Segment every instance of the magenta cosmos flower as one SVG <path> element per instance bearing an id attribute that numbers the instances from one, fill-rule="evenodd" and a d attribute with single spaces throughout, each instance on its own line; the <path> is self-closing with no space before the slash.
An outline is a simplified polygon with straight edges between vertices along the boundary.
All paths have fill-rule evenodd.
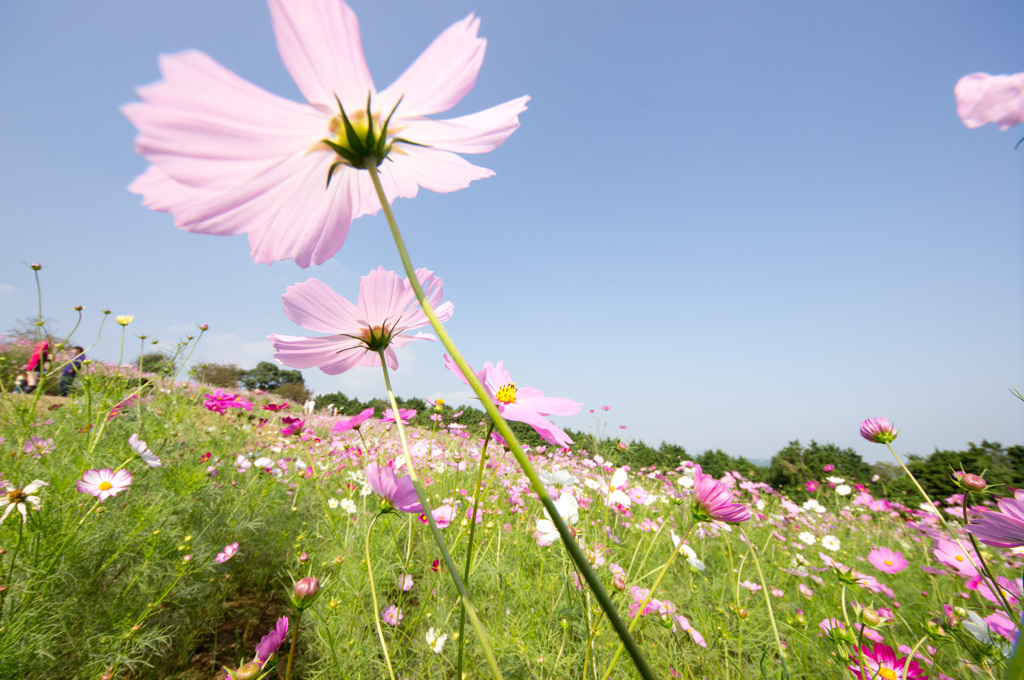
<path id="1" fill-rule="evenodd" d="M 203 53 L 192 50 L 159 58 L 163 80 L 137 90 L 141 102 L 127 105 L 122 110 L 139 131 L 135 148 L 151 165 L 128 189 L 143 196 L 144 206 L 173 214 L 176 226 L 191 232 L 221 235 L 248 234 L 253 259 L 264 264 L 291 258 L 301 267 L 324 263 L 342 247 L 352 219 L 379 211 L 380 204 L 368 173 L 359 171 L 374 157 L 388 199 L 414 197 L 420 187 L 443 193 L 466 188 L 471 181 L 494 175 L 491 170 L 470 164 L 457 154 L 491 152 L 519 126 L 518 118 L 530 97 L 522 97 L 477 113 L 446 120 L 427 118 L 454 107 L 473 87 L 484 56 L 485 40 L 477 36 L 480 21 L 471 14 L 445 30 L 393 84 L 378 93 L 365 62 L 356 15 L 342 0 L 268 0 L 280 57 L 308 103 L 297 103 L 275 96 L 245 81 Z"/>
<path id="2" fill-rule="evenodd" d="M 398 478 L 391 466 L 383 466 L 379 467 L 374 463 L 370 463 L 364 470 L 368 483 L 373 491 L 382 498 L 385 509 L 393 508 L 408 513 L 422 513 L 423 509 L 418 499 L 416 491 L 411 479 L 407 477 Z"/>
<path id="3" fill-rule="evenodd" d="M 369 407 L 357 415 L 345 420 L 339 420 L 332 428 L 332 432 L 344 432 L 352 429 L 359 430 L 362 424 L 374 415 L 375 407 Z"/>
<path id="4" fill-rule="evenodd" d="M 906 657 L 898 657 L 892 648 L 880 643 L 876 643 L 873 648 L 853 646 L 853 653 L 850 657 L 852 664 L 847 668 L 860 680 L 926 680 L 927 676 L 915 660 L 911 660 L 908 666 Z"/>
<path id="5" fill-rule="evenodd" d="M 110 469 L 100 469 L 98 470 L 89 470 L 84 473 L 81 480 L 77 480 L 77 490 L 82 493 L 87 493 L 96 497 L 101 502 L 108 498 L 116 495 L 129 487 L 132 482 L 132 476 L 130 472 L 124 469 L 114 471 Z"/>
<path id="6" fill-rule="evenodd" d="M 957 102 L 957 114 L 968 128 L 976 128 L 989 123 L 996 123 L 1002 131 L 1024 122 L 1024 73 L 1008 75 L 991 75 L 983 73 L 974 73 L 959 79 L 954 91 Z"/>
<path id="7" fill-rule="evenodd" d="M 1017 489 L 1014 498 L 1003 498 L 998 501 L 999 511 L 987 511 L 977 517 L 973 518 L 967 526 L 967 530 L 981 541 L 993 547 L 1010 548 L 1024 546 L 1024 490 Z"/>
<path id="8" fill-rule="evenodd" d="M 274 629 L 262 638 L 260 642 L 255 649 L 257 662 L 261 667 L 269 660 L 272 655 L 276 653 L 283 643 L 287 634 L 289 622 L 287 616 L 282 616 L 278 620 Z"/>
<path id="9" fill-rule="evenodd" d="M 429 321 L 419 305 L 409 281 L 381 267 L 361 278 L 358 302 L 354 305 L 315 278 L 291 286 L 282 297 L 285 315 L 294 323 L 310 330 L 332 334 L 324 337 L 268 336 L 275 348 L 275 359 L 292 368 L 318 367 L 327 374 L 335 375 L 359 366 L 381 366 L 379 351 L 384 351 L 389 369 L 395 369 L 399 366 L 394 350 L 415 339 L 436 340 L 433 335 L 426 333 L 408 334 L 411 330 L 429 325 Z M 416 274 L 429 302 L 442 322 L 449 320 L 455 307 L 450 301 L 442 303 L 443 281 L 425 269 L 418 269 Z"/>
<path id="10" fill-rule="evenodd" d="M 891 548 L 884 547 L 874 549 L 869 553 L 867 558 L 870 563 L 882 572 L 890 574 L 895 574 L 900 572 L 907 568 L 908 562 L 904 557 L 902 552 L 894 552 Z"/>
<path id="11" fill-rule="evenodd" d="M 737 523 L 749 520 L 751 515 L 750 510 L 744 505 L 733 502 L 733 491 L 709 475 L 703 473 L 700 465 L 694 465 L 692 515 L 698 521 L 708 521 L 712 520 L 729 523 Z"/>
<path id="12" fill-rule="evenodd" d="M 860 433 L 862 437 L 874 443 L 889 444 L 897 438 L 899 432 L 895 430 L 894 425 L 889 423 L 885 418 L 871 418 L 862 422 L 860 428 Z"/>
<path id="13" fill-rule="evenodd" d="M 579 412 L 583 405 L 570 399 L 545 397 L 541 390 L 530 387 L 519 387 L 512 381 L 510 373 L 503 368 L 503 362 L 499 361 L 496 366 L 488 362 L 484 364 L 484 368 L 476 374 L 504 418 L 528 424 L 548 443 L 556 446 L 565 447 L 573 443 L 572 439 L 562 430 L 545 418 L 549 415 L 572 415 Z M 445 353 L 445 366 L 468 386 L 468 382 L 453 360 Z"/>

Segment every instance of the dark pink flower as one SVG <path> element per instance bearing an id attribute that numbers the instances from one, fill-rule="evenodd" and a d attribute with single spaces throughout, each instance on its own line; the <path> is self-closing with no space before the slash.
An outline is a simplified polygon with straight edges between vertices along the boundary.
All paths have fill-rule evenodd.
<path id="1" fill-rule="evenodd" d="M 549 415 L 573 415 L 581 410 L 582 404 L 566 398 L 557 398 L 545 397 L 541 390 L 530 387 L 519 387 L 512 381 L 510 373 L 503 368 L 503 362 L 499 361 L 496 366 L 489 362 L 485 363 L 483 369 L 476 374 L 504 418 L 525 423 L 533 427 L 544 440 L 553 445 L 563 447 L 573 443 L 571 438 L 562 430 L 545 418 Z M 468 384 L 460 369 L 446 353 L 444 357 L 446 367 L 465 383 Z"/>
<path id="2" fill-rule="evenodd" d="M 272 655 L 276 653 L 283 643 L 287 634 L 289 622 L 287 616 L 282 616 L 278 620 L 274 629 L 264 636 L 256 647 L 256 661 L 262 666 L 269 660 Z"/>
<path id="3" fill-rule="evenodd" d="M 398 408 L 398 415 L 404 425 L 405 424 L 416 415 L 417 411 L 414 409 L 404 409 Z M 385 410 L 385 411 L 381 418 L 381 422 L 396 422 L 396 418 L 391 408 Z"/>
<path id="4" fill-rule="evenodd" d="M 872 418 L 863 421 L 860 427 L 860 433 L 862 437 L 874 443 L 889 444 L 897 438 L 898 432 L 885 418 Z"/>
<path id="5" fill-rule="evenodd" d="M 292 417 L 284 416 L 281 421 L 286 425 L 281 430 L 280 435 L 287 437 L 299 433 L 304 425 L 305 420 L 297 417 Z"/>
<path id="6" fill-rule="evenodd" d="M 135 149 L 152 164 L 128 189 L 143 196 L 146 207 L 172 213 L 177 227 L 193 232 L 220 235 L 248 234 L 252 257 L 262 264 L 292 258 L 300 268 L 324 263 L 341 248 L 353 218 L 379 212 L 380 203 L 365 167 L 372 156 L 388 199 L 415 197 L 420 187 L 441 193 L 464 189 L 471 181 L 493 176 L 493 171 L 470 164 L 457 154 L 489 152 L 498 146 L 518 127 L 528 96 L 473 114 L 437 121 L 428 116 L 451 109 L 472 89 L 484 57 L 485 41 L 477 36 L 480 21 L 471 14 L 444 31 L 392 85 L 378 93 L 366 64 L 356 15 L 342 0 L 269 1 L 280 57 L 308 104 L 278 98 L 244 80 L 195 49 L 159 58 L 163 80 L 137 90 L 142 102 L 125 105 L 123 112 L 139 130 Z M 364 138 L 370 138 L 372 150 L 362 150 Z"/>
<path id="7" fill-rule="evenodd" d="M 869 553 L 867 558 L 869 562 L 879 570 L 889 574 L 895 574 L 900 572 L 907 568 L 908 562 L 904 557 L 902 552 L 894 552 L 891 548 L 884 547 L 874 549 Z"/>
<path id="8" fill-rule="evenodd" d="M 391 466 L 384 466 L 378 467 L 375 463 L 371 463 L 364 469 L 367 481 L 373 491 L 385 501 L 388 508 L 392 507 L 398 510 L 409 513 L 422 513 L 423 509 L 419 501 L 414 485 L 409 477 L 398 478 Z"/>
<path id="9" fill-rule="evenodd" d="M 712 520 L 730 523 L 736 523 L 749 520 L 751 515 L 750 510 L 744 505 L 733 502 L 733 491 L 720 482 L 709 475 L 703 473 L 700 465 L 694 465 L 692 514 L 697 521 L 708 521 Z"/>
<path id="10" fill-rule="evenodd" d="M 329 375 L 336 375 L 359 366 L 381 366 L 380 351 L 384 352 L 389 369 L 397 369 L 398 363 L 394 348 L 400 347 L 415 339 L 436 340 L 433 335 L 425 333 L 410 334 L 412 330 L 429 325 L 429 321 L 418 304 L 411 283 L 394 272 L 380 267 L 361 278 L 357 304 L 353 304 L 315 278 L 290 286 L 282 298 L 285 315 L 294 323 L 312 331 L 331 334 L 321 337 L 268 336 L 275 348 L 274 357 L 284 365 L 298 369 L 316 367 Z M 443 281 L 429 270 L 419 269 L 416 274 L 428 300 L 442 322 L 450 319 L 454 308 L 452 302 L 443 302 Z"/>
<path id="11" fill-rule="evenodd" d="M 332 432 L 342 432 L 354 429 L 358 430 L 364 421 L 372 417 L 375 411 L 374 407 L 369 407 L 357 415 L 345 420 L 339 420 L 332 428 Z"/>
<path id="12" fill-rule="evenodd" d="M 983 73 L 974 73 L 960 79 L 957 83 L 954 91 L 957 101 L 957 114 L 968 128 L 976 128 L 989 123 L 996 123 L 1001 130 L 1006 130 L 1024 121 L 1024 73 L 1009 75 L 991 75 Z"/>
<path id="13" fill-rule="evenodd" d="M 852 663 L 848 668 L 859 680 L 879 680 L 883 678 L 887 680 L 926 680 L 928 676 L 924 674 L 917 661 L 911 660 L 908 666 L 906 657 L 897 657 L 896 653 L 888 646 L 877 642 L 872 648 L 854 646 L 850 659 Z"/>
<path id="14" fill-rule="evenodd" d="M 1009 548 L 1024 546 L 1024 489 L 1017 489 L 1013 498 L 1001 498 L 998 502 L 999 511 L 988 511 L 972 519 L 967 526 L 967 530 L 982 542 L 994 547 Z"/>
<path id="15" fill-rule="evenodd" d="M 289 408 L 289 404 L 286 402 L 280 404 L 270 403 L 266 404 L 261 407 L 263 410 L 274 411 L 278 411 Z"/>

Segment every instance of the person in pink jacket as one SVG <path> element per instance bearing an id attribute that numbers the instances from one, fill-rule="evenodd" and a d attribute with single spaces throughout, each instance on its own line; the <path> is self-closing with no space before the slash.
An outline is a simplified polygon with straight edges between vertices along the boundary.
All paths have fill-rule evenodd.
<path id="1" fill-rule="evenodd" d="M 48 340 L 42 340 L 36 347 L 27 364 L 23 367 L 27 374 L 27 384 L 24 389 L 26 393 L 30 393 L 34 390 L 41 380 L 42 372 L 47 369 L 51 359 L 50 348 L 50 344 Z"/>

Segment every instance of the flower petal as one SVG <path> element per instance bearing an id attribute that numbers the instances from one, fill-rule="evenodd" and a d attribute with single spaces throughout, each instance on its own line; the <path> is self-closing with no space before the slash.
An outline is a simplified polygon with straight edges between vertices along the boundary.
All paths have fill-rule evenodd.
<path id="1" fill-rule="evenodd" d="M 363 52 L 358 21 L 353 11 L 342 0 L 305 0 L 301 2 L 289 2 L 285 0 L 269 0 L 277 46 L 283 62 L 302 93 L 310 103 L 323 105 L 333 112 L 336 108 L 335 95 L 339 97 L 347 110 L 353 111 L 365 107 L 367 96 L 376 92 Z"/>
<path id="2" fill-rule="evenodd" d="M 275 348 L 274 358 L 284 365 L 293 368 L 306 368 L 317 367 L 329 375 L 336 375 L 359 366 L 380 366 L 379 357 L 374 353 L 367 351 L 360 341 L 335 336 L 310 338 L 278 335 L 268 335 Z"/>
<path id="3" fill-rule="evenodd" d="M 312 331 L 336 334 L 358 335 L 362 326 L 355 320 L 355 306 L 318 279 L 312 278 L 304 282 L 289 286 L 282 299 L 285 316 L 294 323 Z"/>
<path id="4" fill-rule="evenodd" d="M 402 137 L 423 145 L 457 153 L 485 153 L 497 148 L 520 126 L 518 115 L 527 109 L 526 104 L 530 97 L 525 96 L 473 114 L 446 120 L 433 120 L 425 119 L 409 122 L 401 133 Z"/>

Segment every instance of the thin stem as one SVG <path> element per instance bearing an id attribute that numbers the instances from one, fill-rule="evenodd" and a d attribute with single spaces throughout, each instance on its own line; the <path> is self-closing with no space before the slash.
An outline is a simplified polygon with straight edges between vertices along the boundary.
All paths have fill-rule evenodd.
<path id="1" fill-rule="evenodd" d="M 498 410 L 490 396 L 461 354 L 444 328 L 426 297 L 419 282 L 378 175 L 375 163 L 370 159 L 366 164 L 409 281 L 418 300 L 433 329 L 475 393 L 498 431 L 506 441 L 521 468 L 547 511 L 569 553 L 622 641 L 625 645 L 642 677 L 648 680 L 652 680 L 656 677 L 590 564 L 574 539 L 561 515 L 511 429 Z"/>
<path id="2" fill-rule="evenodd" d="M 502 676 L 488 638 L 470 597 L 454 563 L 433 517 L 427 496 L 423 488 L 409 453 L 407 437 L 398 410 L 398 406 L 391 385 L 384 351 L 380 350 L 379 354 L 389 400 L 399 434 L 404 459 L 420 503 L 428 522 L 429 527 L 451 577 L 482 646 L 489 666 L 495 678 L 502 680 Z"/>
<path id="3" fill-rule="evenodd" d="M 292 632 L 292 637 L 290 645 L 288 660 L 286 665 L 285 680 L 289 680 L 295 654 L 299 626 L 301 619 L 302 611 L 301 608 L 296 616 L 295 623 Z"/>
<path id="4" fill-rule="evenodd" d="M 474 500 L 470 522 L 464 579 L 467 589 L 470 579 L 473 560 L 473 546 L 482 480 L 486 459 L 486 451 L 495 425 L 491 423 L 485 436 L 480 456 L 480 463 L 474 496 Z M 459 631 L 459 645 L 456 677 L 462 679 L 465 639 L 464 634 L 466 614 L 465 607 L 461 607 Z"/>
<path id="5" fill-rule="evenodd" d="M 785 650 L 781 641 L 769 596 L 769 591 L 767 583 L 764 577 L 760 562 L 756 554 L 755 546 L 751 543 L 745 532 L 741 527 L 740 531 L 748 547 L 748 553 L 753 558 L 755 566 L 757 570 L 772 628 L 773 633 L 781 662 L 782 664 L 784 677 L 789 677 L 789 673 L 786 661 Z"/>
<path id="6" fill-rule="evenodd" d="M 390 659 L 386 642 L 384 638 L 380 621 L 380 611 L 376 591 L 372 569 L 372 564 L 369 544 L 371 531 L 376 522 L 382 515 L 378 514 L 371 522 L 368 528 L 364 542 L 365 556 L 374 612 L 374 620 L 378 635 L 382 648 L 389 675 L 392 680 L 396 680 Z"/>

